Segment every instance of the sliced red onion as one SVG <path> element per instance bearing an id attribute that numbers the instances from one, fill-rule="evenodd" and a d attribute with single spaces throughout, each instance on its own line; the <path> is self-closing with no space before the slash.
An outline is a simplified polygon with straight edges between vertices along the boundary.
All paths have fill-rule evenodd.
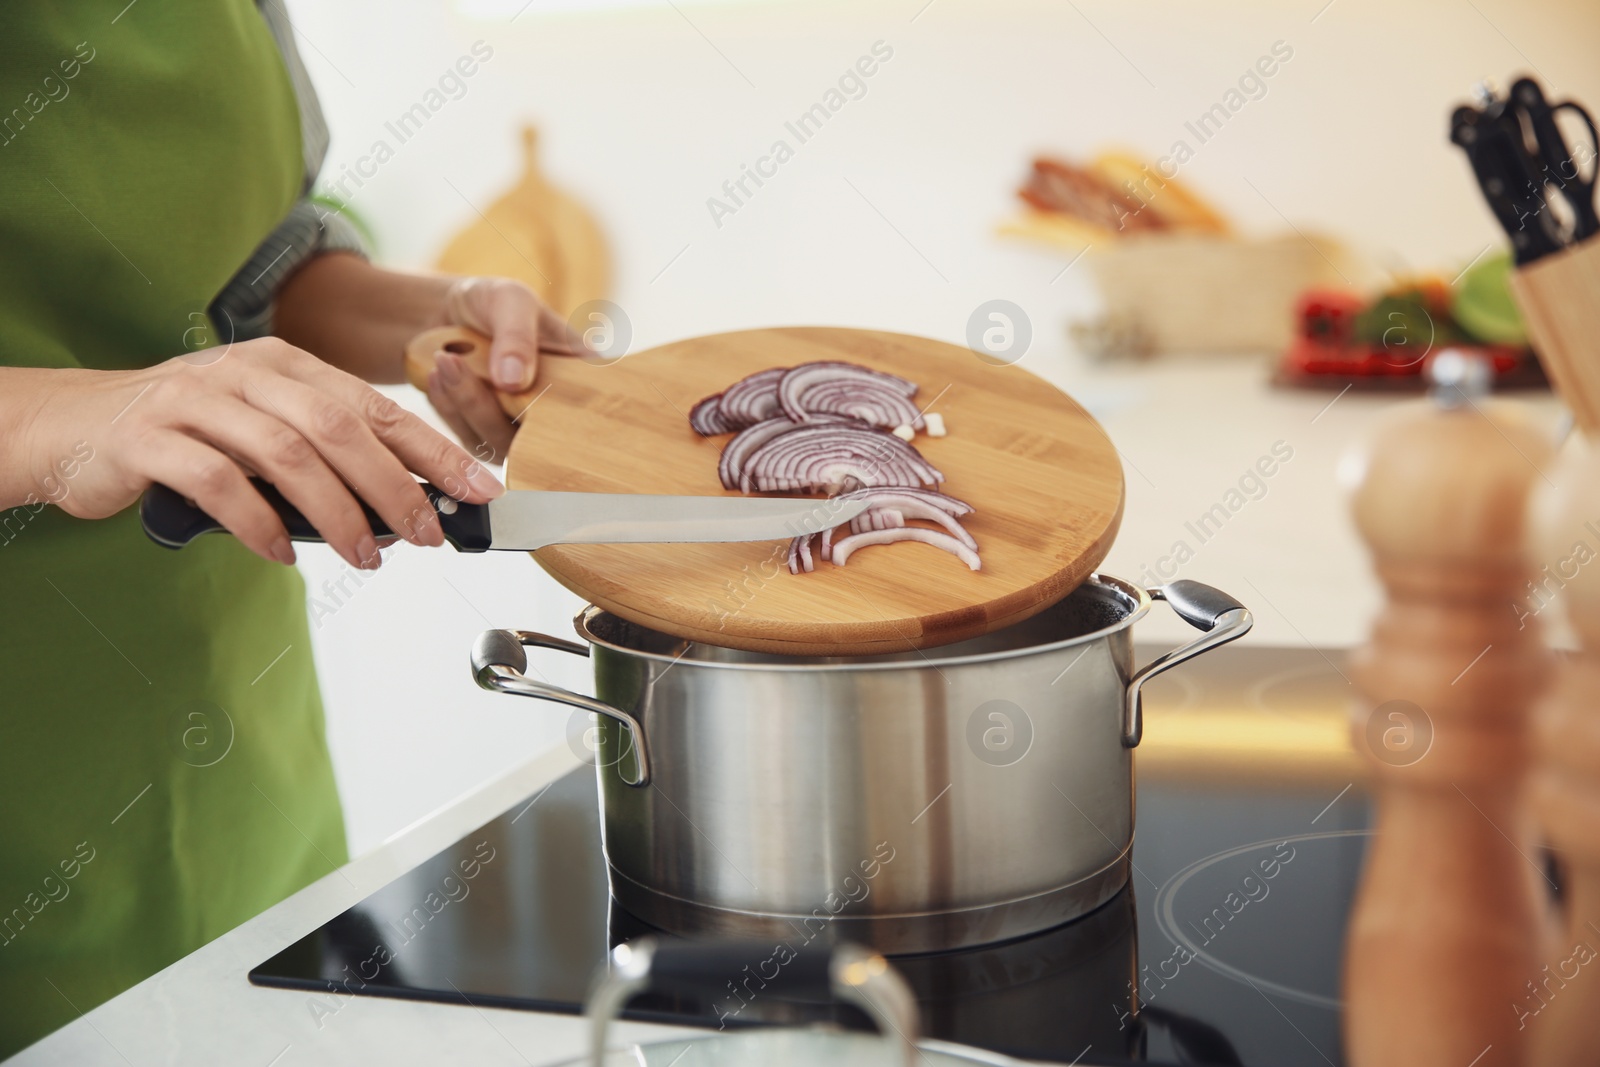
<path id="1" fill-rule="evenodd" d="M 843 566 L 858 547 L 908 540 L 930 544 L 955 555 L 975 571 L 981 569 L 976 542 L 957 520 L 974 510 L 970 505 L 925 487 L 944 482 L 944 476 L 907 442 L 926 422 L 912 400 L 919 387 L 906 379 L 843 362 L 825 361 L 759 372 L 696 404 L 689 415 L 692 429 L 704 436 L 739 430 L 722 450 L 718 472 L 723 486 L 748 492 L 841 492 L 836 501 L 866 500 L 869 506 L 849 522 L 850 533 L 835 541 L 842 525 L 823 530 L 818 547 L 819 558 Z M 790 573 L 812 572 L 815 566 L 810 535 L 791 540 L 786 561 Z M 943 529 L 909 526 L 909 521 L 930 521 Z"/>
<path id="2" fill-rule="evenodd" d="M 776 414 L 779 409 L 777 386 L 789 369 L 780 367 L 757 372 L 736 383 L 724 392 L 718 406 L 723 422 L 731 429 L 738 429 L 755 424 Z"/>
<path id="3" fill-rule="evenodd" d="M 757 449 L 777 437 L 801 428 L 785 416 L 779 415 L 744 428 L 724 446 L 718 466 L 719 479 L 725 488 L 752 492 L 752 486 L 747 478 L 742 477 L 747 458 Z M 861 422 L 842 416 L 828 415 L 819 417 L 819 421 L 829 425 L 838 424 L 865 427 Z"/>
<path id="4" fill-rule="evenodd" d="M 907 520 L 923 520 L 936 523 L 970 548 L 976 550 L 977 544 L 975 540 L 954 517 L 944 510 L 928 503 L 907 501 L 896 507 L 875 506 L 852 520 L 851 528 L 854 533 L 903 527 Z"/>
<path id="5" fill-rule="evenodd" d="M 909 445 L 895 437 L 875 431 L 837 425 L 805 426 L 776 436 L 750 453 L 740 467 L 741 484 L 749 484 L 762 492 L 833 491 L 878 486 L 920 486 L 941 483 L 945 477 Z"/>
<path id="6" fill-rule="evenodd" d="M 792 539 L 788 550 L 787 565 L 790 573 L 796 574 L 814 571 L 814 564 L 810 549 L 810 535 L 801 535 Z"/>
<path id="7" fill-rule="evenodd" d="M 919 527 L 907 526 L 900 528 L 855 533 L 831 544 L 831 561 L 838 566 L 844 566 L 853 552 L 860 547 L 911 540 L 929 544 L 956 555 L 973 571 L 981 570 L 981 561 L 976 551 L 948 533 Z"/>
<path id="8" fill-rule="evenodd" d="M 911 431 L 922 429 L 926 423 L 916 404 L 899 389 L 885 382 L 852 376 L 827 379 L 811 385 L 799 394 L 798 401 L 809 421 L 822 412 L 850 416 L 874 426 L 889 430 L 906 427 Z"/>
<path id="9" fill-rule="evenodd" d="M 784 372 L 777 386 L 777 398 L 779 406 L 788 417 L 797 422 L 809 421 L 807 408 L 801 399 L 813 387 L 837 380 L 853 381 L 857 383 L 871 382 L 886 386 L 907 398 L 915 395 L 918 389 L 917 384 L 897 376 L 840 361 L 819 361 L 799 365 Z"/>
<path id="10" fill-rule="evenodd" d="M 720 410 L 720 401 L 723 394 L 718 393 L 705 398 L 694 405 L 689 414 L 689 421 L 692 429 L 702 436 L 712 436 L 732 431 L 735 427 L 727 423 Z"/>
<path id="11" fill-rule="evenodd" d="M 719 480 L 725 489 L 742 489 L 746 492 L 750 491 L 747 487 L 741 486 L 740 473 L 748 456 L 772 439 L 793 430 L 796 425 L 782 415 L 756 423 L 741 430 L 723 447 L 718 467 Z"/>
<path id="12" fill-rule="evenodd" d="M 835 498 L 841 503 L 866 499 L 875 506 L 898 506 L 913 502 L 929 504 L 954 516 L 969 515 L 975 510 L 970 504 L 938 491 L 909 487 L 875 487 L 860 489 Z"/>
<path id="13" fill-rule="evenodd" d="M 903 513 L 897 509 L 873 507 L 856 516 L 849 524 L 852 532 L 856 533 L 902 527 L 906 524 Z"/>

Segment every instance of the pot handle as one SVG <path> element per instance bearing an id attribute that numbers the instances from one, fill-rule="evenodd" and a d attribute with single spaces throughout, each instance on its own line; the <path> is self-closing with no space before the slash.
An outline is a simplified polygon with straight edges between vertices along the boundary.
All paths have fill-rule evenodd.
<path id="1" fill-rule="evenodd" d="M 1253 616 L 1240 602 L 1218 589 L 1190 580 L 1177 580 L 1147 591 L 1153 599 L 1166 601 L 1181 618 L 1204 633 L 1193 641 L 1159 657 L 1134 674 L 1126 686 L 1121 738 L 1123 747 L 1135 748 L 1142 738 L 1142 685 L 1151 678 L 1190 658 L 1243 636 L 1253 625 Z"/>
<path id="2" fill-rule="evenodd" d="M 647 990 L 712 997 L 725 995 L 734 980 L 774 953 L 770 942 L 731 940 L 694 941 L 645 938 L 614 947 L 597 977 L 585 1008 L 591 1027 L 590 1067 L 603 1067 L 608 1029 L 630 998 Z M 797 996 L 829 997 L 860 1007 L 895 1048 L 902 1067 L 915 1067 L 920 1055 L 917 1048 L 920 1020 L 914 992 L 883 956 L 848 941 L 836 945 L 807 948 L 782 965 L 786 993 Z"/>
<path id="3" fill-rule="evenodd" d="M 474 678 L 479 686 L 492 691 L 515 694 L 564 704 L 609 717 L 624 726 L 633 740 L 638 772 L 634 780 L 622 779 L 629 786 L 641 787 L 650 784 L 651 766 L 643 727 L 634 716 L 599 699 L 582 695 L 548 683 L 527 678 L 524 673 L 528 665 L 524 646 L 544 647 L 587 657 L 591 653 L 587 645 L 530 631 L 488 630 L 480 634 L 472 648 L 471 665 Z"/>

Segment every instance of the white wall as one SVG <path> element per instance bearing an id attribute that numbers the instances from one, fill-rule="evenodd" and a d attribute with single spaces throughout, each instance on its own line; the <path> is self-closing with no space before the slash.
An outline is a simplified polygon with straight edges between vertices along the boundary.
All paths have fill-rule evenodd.
<path id="1" fill-rule="evenodd" d="M 618 4 L 585 14 L 581 0 L 530 0 L 481 0 L 463 4 L 291 0 L 290 8 L 335 136 L 327 174 L 357 159 L 476 40 L 488 42 L 494 57 L 355 197 L 391 262 L 421 267 L 516 175 L 519 123 L 540 124 L 547 172 L 587 199 L 608 228 L 618 269 L 614 296 L 634 321 L 636 349 L 686 335 L 789 322 L 873 326 L 960 341 L 971 309 L 996 295 L 1021 303 L 1036 325 L 1027 367 L 1109 404 L 1065 344 L 1060 322 L 1093 306 L 1088 271 L 1074 270 L 1052 286 L 1062 258 L 992 237 L 1035 150 L 1085 154 L 1115 142 L 1157 156 L 1278 40 L 1295 55 L 1182 173 L 1247 228 L 1283 229 L 1285 218 L 1360 242 L 1392 267 L 1445 268 L 1475 256 L 1496 234 L 1458 153 L 1445 142 L 1446 114 L 1478 77 L 1536 69 L 1554 89 L 1600 105 L 1600 11 L 1590 5 L 1479 0 L 1314 0 L 1218 3 L 984 0 Z M 471 637 L 489 625 L 568 631 L 577 603 L 524 557 L 468 558 L 403 549 L 316 632 L 330 728 L 354 848 L 359 852 L 481 780 L 562 739 L 564 711 L 475 690 L 465 667 Z M 880 39 L 894 54 L 846 107 L 737 213 L 716 227 L 704 203 Z M 1131 571 L 1166 535 L 1148 520 L 1167 496 L 1130 473 L 1128 515 L 1118 549 Z M 1342 533 L 1328 567 L 1370 599 L 1364 564 Z M 582 687 L 584 667 L 549 654 L 538 660 L 551 680 Z M 339 568 L 330 555 L 303 553 L 313 588 Z M 1265 639 L 1316 628 L 1309 603 L 1297 628 L 1263 617 Z M 1136 410 L 1114 420 L 1119 438 L 1161 418 Z M 1239 545 L 1237 555 L 1271 555 L 1272 547 Z M 1345 622 L 1311 639 L 1348 638 Z M 1233 455 L 1218 460 L 1218 477 L 1233 473 Z"/>

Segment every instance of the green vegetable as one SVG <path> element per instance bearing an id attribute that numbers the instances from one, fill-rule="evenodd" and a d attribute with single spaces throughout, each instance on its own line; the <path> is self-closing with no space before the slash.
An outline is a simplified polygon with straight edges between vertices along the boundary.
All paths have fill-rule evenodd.
<path id="1" fill-rule="evenodd" d="M 1459 343 L 1462 334 L 1439 300 L 1439 295 L 1418 287 L 1387 293 L 1359 313 L 1353 321 L 1353 333 L 1358 340 L 1386 352 L 1391 359 L 1403 365 L 1422 359 L 1429 351 Z"/>
<path id="2" fill-rule="evenodd" d="M 1525 327 L 1510 290 L 1509 281 L 1513 267 L 1511 255 L 1508 250 L 1483 259 L 1465 271 L 1456 285 L 1451 306 L 1451 314 L 1470 338 L 1486 344 L 1526 345 L 1528 340 Z"/>

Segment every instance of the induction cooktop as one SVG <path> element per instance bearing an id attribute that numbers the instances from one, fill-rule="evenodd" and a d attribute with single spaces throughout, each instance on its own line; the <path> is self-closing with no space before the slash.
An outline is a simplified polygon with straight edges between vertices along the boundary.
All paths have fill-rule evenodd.
<path id="1" fill-rule="evenodd" d="M 893 960 L 919 997 L 926 1035 L 1030 1059 L 1072 1064 L 1139 1063 L 1318 1065 L 1342 1063 L 1338 985 L 1341 945 L 1368 831 L 1368 805 L 1359 788 L 1247 780 L 1167 780 L 1139 782 L 1132 882 L 1102 908 L 1058 928 L 1000 945 Z M 579 1014 L 592 975 L 615 944 L 655 932 L 611 901 L 601 844 L 595 772 L 586 766 L 559 779 L 254 969 L 252 983 L 305 991 L 312 1011 L 336 1012 L 339 1000 L 328 993 L 382 996 Z M 866 1027 L 856 1010 L 788 998 L 776 983 L 729 1024 L 756 1025 L 826 1022 Z M 716 1028 L 718 1005 L 692 997 L 651 994 L 633 1000 L 623 1017 Z"/>

